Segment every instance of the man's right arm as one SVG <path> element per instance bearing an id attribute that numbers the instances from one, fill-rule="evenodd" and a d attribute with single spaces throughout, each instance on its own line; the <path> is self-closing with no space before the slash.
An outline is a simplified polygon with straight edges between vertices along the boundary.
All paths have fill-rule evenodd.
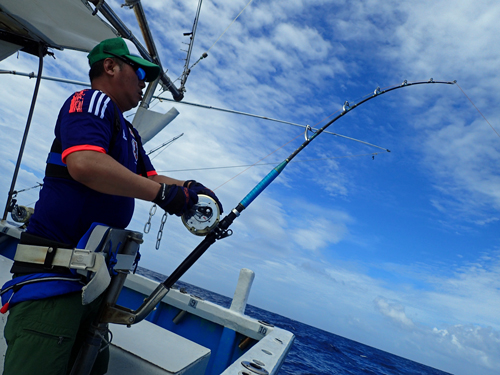
<path id="1" fill-rule="evenodd" d="M 106 194 L 123 196 L 155 202 L 168 213 L 179 216 L 199 201 L 196 192 L 183 187 L 184 181 L 172 179 L 165 176 L 153 176 L 149 178 L 145 178 L 132 172 L 107 154 L 95 151 L 77 151 L 67 155 L 66 160 L 68 170 L 73 179 L 92 189 Z"/>
<path id="2" fill-rule="evenodd" d="M 160 183 L 148 178 L 145 178 L 134 173 L 119 163 L 109 155 L 104 153 L 93 151 L 77 151 L 68 155 L 65 160 L 70 174 L 73 179 L 92 189 L 102 193 L 136 198 L 148 201 L 152 201 L 156 196 L 160 188 Z"/>

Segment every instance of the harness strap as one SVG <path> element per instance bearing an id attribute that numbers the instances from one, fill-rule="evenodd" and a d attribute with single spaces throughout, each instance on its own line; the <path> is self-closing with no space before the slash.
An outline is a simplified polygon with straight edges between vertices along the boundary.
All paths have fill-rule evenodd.
<path id="1" fill-rule="evenodd" d="M 59 139 L 55 138 L 52 144 L 46 163 L 45 176 L 61 178 L 66 179 L 73 180 L 68 170 L 66 165 L 62 161 L 62 145 Z"/>
<path id="2" fill-rule="evenodd" d="M 100 268 L 101 263 L 105 263 L 104 255 L 101 253 L 96 253 L 91 250 L 79 249 L 72 249 L 58 248 L 56 252 L 54 247 L 49 247 L 19 244 L 14 259 L 16 261 L 38 264 L 43 264 L 47 266 L 47 259 L 53 257 L 49 267 L 59 266 L 71 269 L 95 272 Z"/>
<path id="3" fill-rule="evenodd" d="M 47 163 L 54 164 L 66 168 L 66 163 L 65 165 L 62 161 L 61 152 L 51 152 L 53 151 L 49 152 L 46 162 Z M 59 148 L 62 148 L 62 146 L 59 146 Z M 60 143 L 58 140 L 57 141 Z"/>
<path id="4" fill-rule="evenodd" d="M 56 252 L 54 247 L 49 247 L 19 244 L 15 255 L 14 260 L 17 261 L 35 264 L 44 264 L 51 254 L 55 254 L 49 268 L 56 266 L 64 267 L 70 269 L 94 272 L 97 272 L 105 261 L 105 256 L 101 253 L 86 249 L 74 249 L 58 248 Z M 117 261 L 113 268 L 116 270 L 130 270 L 134 264 L 136 255 L 116 254 L 115 256 Z"/>
<path id="5" fill-rule="evenodd" d="M 42 265 L 65 271 L 65 274 L 43 272 L 19 275 L 4 285 L 1 292 L 2 302 L 7 304 L 3 311 L 7 311 L 9 303 L 13 305 L 23 301 L 40 299 L 78 291 L 82 291 L 82 303 L 86 305 L 93 301 L 106 290 L 111 280 L 110 273 L 117 271 L 129 272 L 135 263 L 142 238 L 141 233 L 120 229 L 115 229 L 98 223 L 94 223 L 75 248 L 53 241 L 41 239 L 36 236 L 24 233 L 25 237 L 18 246 L 14 259 L 16 264 L 20 264 L 42 268 Z M 78 274 L 85 276 L 86 284 L 82 283 L 83 279 Z"/>

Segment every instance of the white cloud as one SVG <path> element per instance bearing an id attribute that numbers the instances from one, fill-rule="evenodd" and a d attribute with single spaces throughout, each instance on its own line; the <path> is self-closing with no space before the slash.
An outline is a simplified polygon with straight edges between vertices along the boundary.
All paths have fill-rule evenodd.
<path id="1" fill-rule="evenodd" d="M 378 297 L 373 301 L 376 309 L 383 315 L 388 317 L 392 320 L 397 324 L 405 328 L 410 329 L 414 327 L 414 323 L 406 315 L 404 306 L 394 302 L 391 302 L 382 297 Z"/>
<path id="2" fill-rule="evenodd" d="M 445 329 L 433 329 L 433 333 L 438 344 L 442 347 L 441 352 L 444 349 L 452 353 L 458 357 L 464 358 L 472 364 L 478 362 L 483 366 L 489 369 L 496 371 L 500 370 L 500 332 L 494 330 L 490 327 L 484 327 L 469 325 L 465 326 L 461 325 L 456 325 Z"/>
<path id="3" fill-rule="evenodd" d="M 496 162 L 500 157 L 500 141 L 483 121 L 477 121 L 473 124 L 468 126 L 455 124 L 447 126 L 435 132 L 427 139 L 428 155 L 427 163 L 438 177 L 443 190 L 447 191 L 451 195 L 458 197 L 459 201 L 465 212 L 472 212 L 471 207 L 478 209 L 477 205 L 485 205 L 489 207 L 500 208 L 500 176 L 495 175 Z"/>

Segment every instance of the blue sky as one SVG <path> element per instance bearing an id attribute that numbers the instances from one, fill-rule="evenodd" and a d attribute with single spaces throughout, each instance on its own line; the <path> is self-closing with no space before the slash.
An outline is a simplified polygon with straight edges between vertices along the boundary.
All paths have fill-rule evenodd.
<path id="1" fill-rule="evenodd" d="M 194 67 L 187 83 L 186 101 L 247 112 L 313 126 L 342 108 L 344 101 L 356 102 L 380 87 L 431 79 L 457 82 L 496 129 L 487 124 L 456 85 L 424 85 L 400 89 L 370 101 L 340 119 L 328 130 L 390 149 L 389 153 L 325 133 L 311 143 L 281 175 L 233 224 L 234 235 L 215 244 L 182 279 L 231 297 L 241 268 L 254 269 L 256 276 L 249 303 L 363 343 L 455 374 L 500 373 L 500 242 L 500 192 L 498 103 L 500 54 L 498 50 L 500 5 L 493 1 L 383 1 L 300 0 L 274 1 L 254 0 L 218 41 L 219 37 L 248 1 L 204 1 L 191 62 L 208 50 L 208 57 Z M 176 178 L 198 180 L 216 190 L 228 213 L 272 167 L 259 165 L 230 180 L 244 168 L 204 169 L 252 164 L 291 141 L 263 162 L 279 163 L 303 141 L 302 131 L 297 127 L 163 101 L 152 103 L 152 110 L 164 113 L 174 105 L 181 115 L 145 146 L 148 150 L 181 133 L 185 134 L 153 160 L 158 172 L 200 168 L 196 171 L 164 172 Z M 191 29 L 198 1 L 157 1 L 143 1 L 163 64 L 172 80 L 182 73 L 186 37 L 181 34 Z M 41 179 L 57 113 L 65 98 L 80 87 L 43 81 L 17 189 L 33 186 Z M 6 196 L 34 82 L 26 78 L 2 75 L 0 127 L 4 144 L 0 154 L 12 163 L 2 164 L 2 196 Z M 142 250 L 142 266 L 168 275 L 200 241 L 188 233 L 177 218 L 168 218 L 160 250 L 153 249 L 161 216 L 158 210 Z M 45 74 L 85 81 L 88 69 L 84 52 L 55 51 L 56 59 L 45 58 Z M 0 68 L 29 72 L 37 70 L 36 59 L 22 54 L 1 62 Z M 139 201 L 131 228 L 142 231 L 152 204 Z M 139 37 L 132 12 L 111 3 Z M 30 204 L 36 200 L 36 189 L 19 195 L 20 204 Z"/>

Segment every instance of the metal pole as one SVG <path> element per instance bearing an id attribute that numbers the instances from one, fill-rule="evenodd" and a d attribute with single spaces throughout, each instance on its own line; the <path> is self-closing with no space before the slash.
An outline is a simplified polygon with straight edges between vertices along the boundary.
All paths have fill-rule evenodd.
<path id="1" fill-rule="evenodd" d="M 42 75 L 43 65 L 43 58 L 46 51 L 46 47 L 41 43 L 38 45 L 39 49 L 39 65 L 37 78 L 33 95 L 29 113 L 24 133 L 19 152 L 18 157 L 13 176 L 10 188 L 8 193 L 8 197 L 2 220 L 6 220 L 12 200 L 14 194 L 14 190 L 22 159 L 33 115 L 38 93 Z"/>

